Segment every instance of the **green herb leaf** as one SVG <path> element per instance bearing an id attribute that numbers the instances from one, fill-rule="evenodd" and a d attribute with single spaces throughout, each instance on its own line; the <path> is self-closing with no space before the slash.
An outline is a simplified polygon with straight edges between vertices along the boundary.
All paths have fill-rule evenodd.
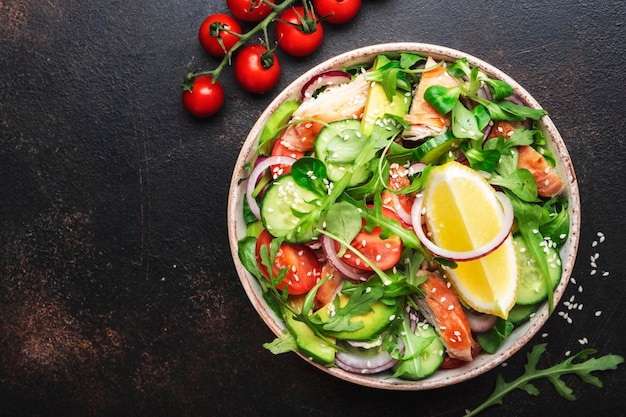
<path id="1" fill-rule="evenodd" d="M 488 180 L 490 184 L 499 186 L 508 189 L 523 201 L 528 202 L 537 202 L 537 184 L 532 174 L 527 169 L 521 168 L 513 170 L 508 176 L 504 177 L 496 175 L 491 176 Z"/>
<path id="2" fill-rule="evenodd" d="M 320 195 L 324 197 L 327 193 L 327 172 L 325 164 L 319 159 L 311 157 L 302 157 L 295 161 L 291 168 L 291 172 L 294 182 L 300 186 Z"/>
<path id="3" fill-rule="evenodd" d="M 238 241 L 238 256 L 243 265 L 246 269 L 249 272 L 258 279 L 262 277 L 256 258 L 256 238 L 251 236 L 246 236 Z"/>
<path id="4" fill-rule="evenodd" d="M 347 202 L 339 202 L 331 206 L 325 218 L 327 232 L 331 233 L 347 242 L 351 242 L 362 229 L 362 220 L 358 208 Z M 342 257 L 345 248 L 337 254 Z"/>
<path id="5" fill-rule="evenodd" d="M 425 101 L 432 105 L 438 112 L 444 115 L 452 111 L 452 110 L 458 101 L 459 96 L 462 92 L 461 87 L 455 87 L 449 88 L 437 85 L 434 85 L 427 88 L 424 93 L 424 97 Z"/>
<path id="6" fill-rule="evenodd" d="M 275 355 L 290 352 L 297 352 L 298 348 L 294 337 L 288 330 L 284 330 L 280 337 L 275 338 L 272 342 L 266 343 L 263 344 L 263 347 L 268 350 Z"/>
<path id="7" fill-rule="evenodd" d="M 458 138 L 482 139 L 483 135 L 476 118 L 474 114 L 469 110 L 457 99 L 451 112 L 451 126 L 453 135 Z"/>
<path id="8" fill-rule="evenodd" d="M 504 396 L 516 389 L 521 389 L 532 395 L 539 395 L 539 390 L 530 382 L 535 380 L 545 378 L 552 383 L 559 394 L 568 400 L 575 400 L 576 398 L 562 377 L 571 374 L 577 375 L 585 382 L 600 388 L 602 384 L 600 380 L 590 372 L 614 370 L 625 361 L 621 356 L 609 354 L 598 358 L 585 359 L 590 355 L 594 354 L 596 350 L 590 349 L 584 350 L 562 362 L 545 369 L 537 369 L 537 364 L 541 355 L 545 352 L 546 344 L 540 344 L 534 346 L 531 352 L 527 353 L 527 363 L 524 368 L 524 374 L 510 382 L 506 382 L 500 373 L 497 377 L 495 388 L 492 394 L 481 404 L 464 417 L 475 416 L 486 408 L 502 403 Z"/>
<path id="9" fill-rule="evenodd" d="M 542 221 L 543 210 L 539 205 L 528 202 L 522 200 L 509 190 L 505 188 L 505 192 L 511 201 L 514 211 L 520 233 L 529 251 L 535 260 L 543 276 L 547 288 L 551 288 L 551 282 L 548 261 L 542 245 L 545 244 L 544 239 L 539 229 Z M 554 304 L 553 300 L 554 296 L 552 291 L 548 291 L 548 304 L 549 312 L 553 312 Z"/>
<path id="10" fill-rule="evenodd" d="M 503 81 L 489 78 L 485 76 L 482 80 L 488 87 L 493 96 L 493 100 L 498 100 L 503 99 L 510 96 L 514 94 L 513 88 L 507 83 Z"/>
<path id="11" fill-rule="evenodd" d="M 498 318 L 495 325 L 487 331 L 482 333 L 478 333 L 476 337 L 482 349 L 491 354 L 496 353 L 502 343 L 511 333 L 514 329 L 514 325 L 506 319 Z"/>

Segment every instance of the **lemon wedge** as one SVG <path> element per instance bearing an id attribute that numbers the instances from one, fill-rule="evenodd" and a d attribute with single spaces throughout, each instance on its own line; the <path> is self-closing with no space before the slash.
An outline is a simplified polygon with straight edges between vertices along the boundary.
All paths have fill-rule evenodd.
<path id="1" fill-rule="evenodd" d="M 499 193 L 476 171 L 453 160 L 432 170 L 425 185 L 422 203 L 429 240 L 443 250 L 440 256 L 453 255 L 449 257 L 457 263 L 457 268 L 445 268 L 446 275 L 454 288 L 463 301 L 475 310 L 505 318 L 515 302 L 518 285 L 519 275 L 516 251 L 510 231 L 512 220 L 512 208 L 506 196 Z"/>

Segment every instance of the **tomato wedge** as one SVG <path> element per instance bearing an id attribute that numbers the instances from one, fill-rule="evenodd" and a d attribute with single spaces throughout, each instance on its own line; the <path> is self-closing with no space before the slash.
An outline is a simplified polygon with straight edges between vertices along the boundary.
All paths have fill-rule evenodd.
<path id="1" fill-rule="evenodd" d="M 402 239 L 396 235 L 392 235 L 385 239 L 380 237 L 382 230 L 379 226 L 375 226 L 370 233 L 362 229 L 350 244 L 367 258 L 377 267 L 383 270 L 389 269 L 396 265 L 400 259 L 403 247 Z M 363 270 L 371 271 L 373 269 L 353 252 L 349 250 L 343 256 L 341 260 L 354 267 Z M 385 217 L 397 219 L 396 214 L 390 209 L 383 207 L 382 212 Z M 340 250 L 340 244 L 336 241 L 335 246 L 336 250 Z"/>
<path id="2" fill-rule="evenodd" d="M 297 159 L 302 158 L 306 153 L 302 151 L 295 151 L 288 148 L 283 141 L 282 138 L 282 134 L 276 141 L 272 149 L 271 156 L 288 156 L 292 158 Z M 273 165 L 271 169 L 272 178 L 276 179 L 278 177 L 288 173 L 292 170 L 290 165 Z"/>
<path id="3" fill-rule="evenodd" d="M 278 275 L 283 268 L 288 268 L 285 277 L 276 287 L 282 291 L 286 284 L 288 293 L 292 295 L 299 295 L 308 292 L 318 281 L 321 277 L 321 265 L 313 250 L 302 244 L 295 244 L 283 242 L 280 246 L 277 252 L 272 269 L 274 276 Z M 269 254 L 269 248 L 273 238 L 265 229 L 258 238 L 256 245 L 256 258 L 261 272 L 265 278 L 269 279 L 269 275 L 267 267 L 262 263 L 261 252 L 262 250 Z"/>

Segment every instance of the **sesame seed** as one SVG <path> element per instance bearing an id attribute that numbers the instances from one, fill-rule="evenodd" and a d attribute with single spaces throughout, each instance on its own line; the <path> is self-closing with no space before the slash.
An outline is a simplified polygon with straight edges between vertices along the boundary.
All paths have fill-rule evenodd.
<path id="1" fill-rule="evenodd" d="M 603 311 L 599 310 L 595 312 L 595 316 L 598 317 L 600 317 L 602 313 L 602 312 Z"/>
<path id="2" fill-rule="evenodd" d="M 546 338 L 548 335 L 548 333 L 543 333 L 542 336 L 544 338 Z"/>
<path id="3" fill-rule="evenodd" d="M 454 309 L 454 304 L 453 306 L 452 304 L 448 306 L 447 310 L 451 311 L 452 310 Z"/>
<path id="4" fill-rule="evenodd" d="M 602 273 L 602 277 L 603 276 L 605 277 L 609 275 L 609 272 L 607 271 L 603 271 Z"/>

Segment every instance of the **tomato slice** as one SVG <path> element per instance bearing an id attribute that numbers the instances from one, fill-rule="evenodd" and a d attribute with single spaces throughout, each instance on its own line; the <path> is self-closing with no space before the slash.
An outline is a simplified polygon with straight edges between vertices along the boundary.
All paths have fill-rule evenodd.
<path id="1" fill-rule="evenodd" d="M 277 252 L 272 269 L 274 276 L 278 275 L 283 268 L 288 268 L 285 277 L 277 286 L 278 290 L 283 290 L 284 286 L 287 285 L 287 290 L 289 294 L 294 295 L 304 294 L 310 290 L 321 278 L 321 265 L 313 250 L 302 244 L 295 244 L 283 242 L 280 246 Z M 269 279 L 269 275 L 267 267 L 262 262 L 261 251 L 268 251 L 273 238 L 265 229 L 258 238 L 256 245 L 256 258 L 260 269 L 265 278 Z"/>
<path id="2" fill-rule="evenodd" d="M 383 270 L 389 269 L 396 265 L 400 259 L 403 247 L 402 239 L 396 235 L 391 235 L 386 239 L 382 239 L 380 235 L 382 230 L 379 226 L 375 226 L 370 233 L 361 229 L 350 245 L 360 252 L 379 268 Z M 373 269 L 354 253 L 348 250 L 341 259 L 346 263 L 356 268 L 369 271 Z M 396 214 L 390 209 L 383 207 L 382 212 L 385 217 L 397 219 Z M 335 246 L 336 250 L 340 250 L 340 244 L 336 241 Z"/>
<path id="3" fill-rule="evenodd" d="M 284 143 L 282 139 L 282 133 L 281 136 L 276 140 L 271 153 L 272 156 L 288 156 L 297 159 L 302 158 L 306 153 L 302 151 L 295 151 L 288 148 Z M 278 177 L 288 173 L 292 170 L 290 165 L 273 165 L 271 169 L 272 178 L 276 179 Z"/>

